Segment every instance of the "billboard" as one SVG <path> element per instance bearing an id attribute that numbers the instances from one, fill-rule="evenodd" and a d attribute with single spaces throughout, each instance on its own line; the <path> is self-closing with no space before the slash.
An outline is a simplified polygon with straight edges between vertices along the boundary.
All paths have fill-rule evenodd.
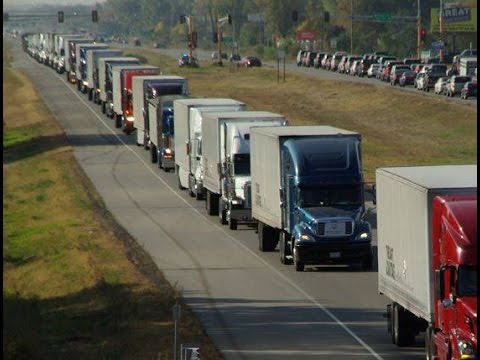
<path id="1" fill-rule="evenodd" d="M 449 7 L 443 9 L 443 32 L 477 32 L 477 8 L 463 7 Z M 440 31 L 439 26 L 439 8 L 431 8 L 431 22 L 430 33 L 437 33 Z"/>
<path id="2" fill-rule="evenodd" d="M 315 32 L 311 31 L 298 31 L 296 35 L 297 40 L 314 40 L 315 38 Z"/>

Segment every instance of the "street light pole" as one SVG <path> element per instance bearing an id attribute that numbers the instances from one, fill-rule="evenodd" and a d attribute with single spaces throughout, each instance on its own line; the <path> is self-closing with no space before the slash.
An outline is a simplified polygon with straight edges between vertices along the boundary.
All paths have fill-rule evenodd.
<path id="1" fill-rule="evenodd" d="M 354 17 L 353 0 L 351 0 L 351 26 L 350 33 L 351 31 L 350 48 L 350 53 L 353 54 L 353 29 Z"/>
<path id="2" fill-rule="evenodd" d="M 421 11 L 420 0 L 417 0 L 417 59 L 420 59 L 421 55 Z"/>
<path id="3" fill-rule="evenodd" d="M 440 9 L 439 20 L 439 24 L 440 40 L 443 41 L 443 2 L 444 1 L 440 0 Z M 443 47 L 440 51 L 439 58 L 440 56 L 440 62 L 443 62 L 444 54 L 444 52 Z"/>

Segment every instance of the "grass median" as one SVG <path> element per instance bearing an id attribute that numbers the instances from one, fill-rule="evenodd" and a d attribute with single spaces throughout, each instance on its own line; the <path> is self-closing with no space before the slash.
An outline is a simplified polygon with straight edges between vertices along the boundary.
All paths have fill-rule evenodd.
<path id="1" fill-rule="evenodd" d="M 114 220 L 90 182 L 75 160 L 63 132 L 24 74 L 9 66 L 10 54 L 4 43 L 3 82 L 3 178 L 3 316 L 3 354 L 5 359 L 135 359 L 139 358 L 160 359 L 173 359 L 173 336 L 172 307 L 178 301 L 182 306 L 182 317 L 179 329 L 179 343 L 192 343 L 200 346 L 205 357 L 214 360 L 222 358 L 189 308 L 182 304 L 181 289 L 168 283 L 148 255 Z"/>
<path id="2" fill-rule="evenodd" d="M 375 168 L 386 166 L 403 166 L 457 164 L 471 164 L 477 162 L 477 111 L 475 107 L 448 101 L 441 97 L 429 97 L 419 94 L 381 86 L 312 78 L 300 75 L 287 74 L 286 82 L 277 84 L 277 72 L 270 69 L 256 68 L 232 68 L 227 64 L 223 67 L 212 66 L 211 62 L 203 62 L 199 69 L 179 68 L 176 61 L 149 50 L 129 49 L 130 55 L 139 55 L 150 64 L 159 66 L 165 74 L 177 74 L 186 77 L 189 81 L 190 92 L 194 96 L 230 97 L 245 102 L 248 110 L 263 110 L 279 113 L 287 117 L 291 125 L 330 125 L 362 133 L 364 174 L 367 182 L 375 182 Z"/>

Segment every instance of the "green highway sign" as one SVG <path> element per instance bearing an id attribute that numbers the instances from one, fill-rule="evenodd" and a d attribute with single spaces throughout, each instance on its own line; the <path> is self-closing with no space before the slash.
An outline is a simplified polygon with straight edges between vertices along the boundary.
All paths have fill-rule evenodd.
<path id="1" fill-rule="evenodd" d="M 373 13 L 373 18 L 378 21 L 387 22 L 391 21 L 392 19 L 392 17 L 390 13 L 375 13 L 374 15 Z"/>

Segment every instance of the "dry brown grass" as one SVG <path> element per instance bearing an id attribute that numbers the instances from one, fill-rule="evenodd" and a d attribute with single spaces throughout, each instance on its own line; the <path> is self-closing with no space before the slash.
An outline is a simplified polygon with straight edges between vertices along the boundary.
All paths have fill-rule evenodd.
<path id="1" fill-rule="evenodd" d="M 13 68 L 4 67 L 4 128 L 3 273 L 3 298 L 4 320 L 3 354 L 6 359 L 29 358 L 144 358 L 173 359 L 173 337 L 172 306 L 181 296 L 180 290 L 168 284 L 149 256 L 125 231 L 117 225 L 92 185 L 75 160 L 63 132 L 37 94 L 26 76 Z M 179 333 L 181 342 L 198 343 L 209 359 L 222 359 L 213 344 L 205 335 L 199 323 L 188 308 L 183 307 Z"/>

